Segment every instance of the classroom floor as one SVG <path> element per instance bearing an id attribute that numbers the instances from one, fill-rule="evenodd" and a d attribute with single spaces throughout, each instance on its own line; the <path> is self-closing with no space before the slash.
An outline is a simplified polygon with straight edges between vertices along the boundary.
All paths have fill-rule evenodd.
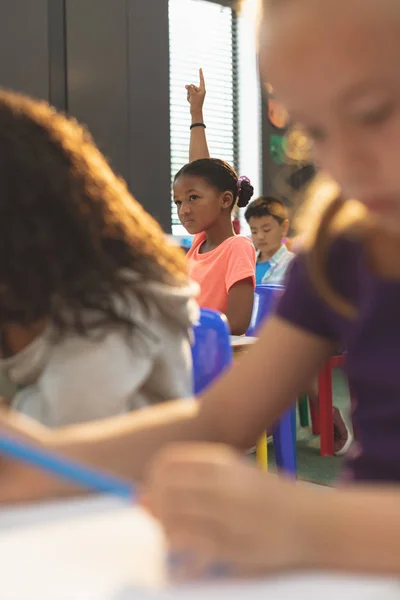
<path id="1" fill-rule="evenodd" d="M 310 428 L 301 428 L 298 423 L 297 438 L 297 462 L 298 478 L 322 485 L 332 486 L 338 477 L 343 463 L 343 457 L 321 457 L 319 445 L 320 441 L 319 436 L 313 436 Z M 335 369 L 333 376 L 333 382 L 334 404 L 343 411 L 346 422 L 350 423 L 349 413 L 350 407 L 350 403 L 347 384 L 345 377 L 340 369 Z M 274 463 L 274 455 L 272 442 L 268 447 L 269 453 L 269 459 L 272 470 Z"/>

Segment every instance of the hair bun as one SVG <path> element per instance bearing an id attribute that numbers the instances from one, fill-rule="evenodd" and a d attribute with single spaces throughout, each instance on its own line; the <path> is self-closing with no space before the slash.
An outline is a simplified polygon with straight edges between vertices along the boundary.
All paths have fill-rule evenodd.
<path id="1" fill-rule="evenodd" d="M 240 190 L 238 196 L 238 201 L 237 203 L 238 207 L 243 208 L 247 206 L 252 197 L 254 193 L 254 189 L 250 182 L 246 181 L 248 180 L 242 180 L 241 183 Z"/>

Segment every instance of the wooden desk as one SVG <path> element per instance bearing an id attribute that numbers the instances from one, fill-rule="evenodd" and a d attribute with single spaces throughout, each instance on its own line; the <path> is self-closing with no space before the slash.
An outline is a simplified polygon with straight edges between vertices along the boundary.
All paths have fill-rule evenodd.
<path id="1" fill-rule="evenodd" d="M 254 337 L 238 336 L 230 336 L 232 349 L 233 349 L 234 357 L 236 359 L 240 358 L 240 356 L 247 352 L 251 347 L 253 345 L 256 343 L 258 338 Z"/>

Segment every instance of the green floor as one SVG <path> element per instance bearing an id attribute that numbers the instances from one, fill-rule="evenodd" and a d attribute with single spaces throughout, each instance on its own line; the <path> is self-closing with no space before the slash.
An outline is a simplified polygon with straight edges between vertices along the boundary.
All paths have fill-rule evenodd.
<path id="1" fill-rule="evenodd" d="M 321 457 L 319 453 L 320 449 L 319 445 L 320 441 L 319 436 L 313 436 L 312 432 L 310 428 L 301 428 L 298 423 L 297 436 L 297 469 L 299 478 L 311 482 L 329 486 L 334 484 L 340 472 L 343 461 L 343 458 L 335 457 Z M 347 383 L 340 369 L 335 369 L 333 376 L 334 405 L 342 410 L 347 422 L 350 422 L 349 415 L 350 404 Z M 274 456 L 272 442 L 269 446 L 269 459 L 272 469 L 274 465 Z"/>

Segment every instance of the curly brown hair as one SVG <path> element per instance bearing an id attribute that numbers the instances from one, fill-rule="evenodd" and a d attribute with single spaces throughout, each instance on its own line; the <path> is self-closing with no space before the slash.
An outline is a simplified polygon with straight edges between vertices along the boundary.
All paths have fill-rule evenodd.
<path id="1" fill-rule="evenodd" d="M 0 90 L 0 326 L 11 322 L 27 325 L 44 318 L 51 320 L 59 330 L 71 328 L 85 335 L 90 327 L 81 319 L 84 311 L 93 310 L 105 324 L 133 324 L 116 309 L 116 298 L 127 302 L 127 294 L 151 281 L 180 286 L 187 284 L 186 262 L 183 253 L 169 245 L 161 228 L 132 197 L 123 181 L 116 176 L 86 130 L 74 120 L 59 114 L 45 102 L 38 102 L 21 95 Z M 126 271 L 136 274 L 133 282 L 126 279 Z"/>

